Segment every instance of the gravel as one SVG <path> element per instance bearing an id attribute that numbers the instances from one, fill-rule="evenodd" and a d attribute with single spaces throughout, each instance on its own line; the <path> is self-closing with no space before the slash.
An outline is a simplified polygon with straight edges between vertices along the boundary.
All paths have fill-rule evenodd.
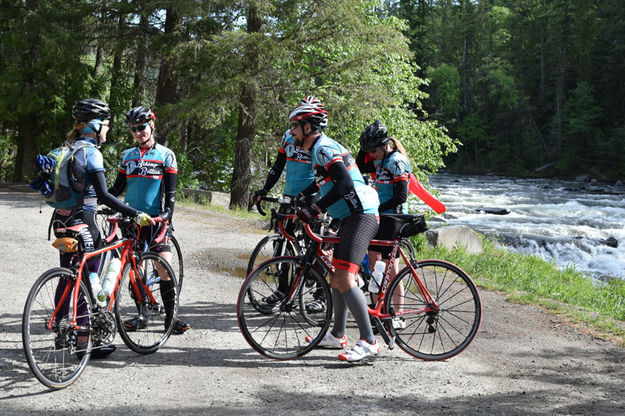
<path id="1" fill-rule="evenodd" d="M 349 365 L 338 361 L 336 351 L 317 350 L 298 360 L 281 362 L 263 358 L 249 347 L 238 330 L 235 304 L 249 253 L 265 233 L 257 221 L 243 220 L 191 206 L 177 206 L 175 226 L 185 259 L 185 279 L 180 314 L 193 328 L 182 336 L 172 336 L 164 347 L 151 356 L 136 355 L 116 337 L 117 351 L 105 360 L 92 360 L 78 382 L 61 391 L 49 391 L 30 374 L 21 346 L 21 313 L 29 290 L 39 274 L 58 263 L 58 255 L 47 240 L 47 227 L 52 209 L 40 205 L 39 197 L 22 186 L 2 185 L 0 189 L 2 284 L 0 324 L 0 414 L 54 414 L 85 411 L 92 415 L 178 414 L 392 414 L 397 415 L 524 414 L 625 414 L 625 350 L 584 332 L 537 307 L 511 303 L 501 294 L 480 290 L 484 311 L 482 326 L 474 343 L 465 351 L 447 362 L 424 362 L 383 346 L 380 357 L 369 365 Z M 347 338 L 353 343 L 357 338 L 357 329 L 351 324 Z"/>

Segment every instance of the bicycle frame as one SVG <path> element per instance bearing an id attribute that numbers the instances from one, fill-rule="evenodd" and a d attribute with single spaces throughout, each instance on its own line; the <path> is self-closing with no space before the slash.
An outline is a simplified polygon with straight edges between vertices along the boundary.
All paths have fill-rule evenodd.
<path id="1" fill-rule="evenodd" d="M 79 290 L 82 280 L 84 267 L 88 259 L 118 249 L 123 249 L 120 256 L 121 266 L 115 279 L 115 283 L 110 297 L 110 301 L 106 307 L 105 311 L 111 312 L 119 289 L 119 285 L 123 271 L 128 261 L 132 262 L 130 281 L 132 285 L 134 293 L 140 303 L 142 302 L 145 296 L 149 297 L 151 302 L 155 301 L 151 291 L 146 289 L 143 285 L 138 285 L 136 280 L 137 262 L 133 247 L 133 240 L 128 238 L 123 238 L 119 241 L 110 243 L 117 237 L 118 223 L 118 218 L 108 219 L 114 226 L 110 234 L 105 240 L 108 244 L 103 248 L 90 252 L 83 253 L 80 261 L 76 270 L 76 278 L 74 284 L 67 284 L 61 297 L 47 325 L 47 329 L 51 330 L 57 315 L 65 303 L 71 290 L 73 290 L 71 302 L 75 306 L 78 302 Z M 90 329 L 77 326 L 77 308 L 74 307 L 70 327 L 79 330 Z M 164 230 L 157 238 L 162 239 L 166 231 L 166 227 L 160 227 Z M 93 300 L 93 295 L 90 290 L 89 297 Z"/>
<path id="2" fill-rule="evenodd" d="M 416 271 L 412 261 L 406 255 L 401 246 L 402 238 L 398 236 L 395 240 L 371 240 L 370 245 L 386 247 L 392 247 L 389 260 L 386 266 L 381 287 L 381 289 L 378 294 L 376 304 L 374 308 L 367 306 L 369 315 L 382 321 L 388 320 L 395 317 L 387 313 L 382 313 L 386 292 L 391 281 L 390 275 L 392 268 L 393 261 L 400 255 L 406 264 L 406 267 L 399 272 L 398 275 L 407 268 L 409 268 L 412 276 L 428 306 L 424 308 L 415 309 L 401 312 L 401 315 L 407 315 L 420 314 L 437 311 L 439 307 L 434 300 L 427 289 Z M 315 233 L 308 223 L 304 227 L 307 234 L 315 244 L 315 251 L 314 256 L 309 249 L 304 255 L 305 265 L 304 272 L 306 268 L 311 266 L 315 256 L 329 273 L 334 273 L 335 269 L 330 260 L 321 249 L 322 243 L 329 243 L 334 244 L 340 242 L 340 238 L 333 236 L 322 236 Z M 292 286 L 290 292 L 287 296 L 287 300 L 291 299 L 294 295 L 304 273 L 298 273 L 296 280 Z M 296 215 L 291 214 L 286 216 L 279 222 L 280 230 L 286 238 L 289 238 L 282 226 L 282 222 L 287 219 L 296 220 Z"/>

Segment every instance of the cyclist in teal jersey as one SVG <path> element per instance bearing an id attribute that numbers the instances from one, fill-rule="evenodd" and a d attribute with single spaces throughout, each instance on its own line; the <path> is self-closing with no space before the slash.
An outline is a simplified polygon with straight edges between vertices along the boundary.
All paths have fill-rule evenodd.
<path id="1" fill-rule="evenodd" d="M 266 182 L 262 189 L 255 191 L 252 196 L 252 201 L 259 202 L 264 195 L 265 197 L 278 180 L 286 167 L 286 178 L 283 196 L 289 198 L 289 202 L 281 203 L 278 212 L 281 214 L 288 214 L 293 213 L 293 201 L 297 195 L 303 191 L 314 180 L 314 176 L 309 152 L 294 143 L 294 139 L 288 129 L 283 135 L 276 159 L 267 176 Z M 262 301 L 271 304 L 275 304 L 285 297 L 288 289 L 288 281 L 280 278 L 278 287 L 274 293 L 262 299 Z M 318 312 L 324 309 L 323 299 L 316 299 L 312 303 L 306 306 L 310 312 Z M 288 233 L 292 233 L 295 225 L 287 222 L 285 228 Z"/>
<path id="2" fill-rule="evenodd" d="M 140 106 L 131 109 L 126 114 L 126 124 L 138 145 L 124 151 L 116 180 L 110 191 L 113 195 L 119 195 L 126 189 L 125 202 L 131 206 L 141 210 L 153 216 L 160 216 L 170 224 L 173 217 L 178 169 L 175 154 L 170 149 L 157 143 L 154 137 L 155 115 L 148 107 Z M 166 316 L 165 328 L 169 327 L 171 319 L 175 320 L 172 333 L 181 334 L 190 328 L 188 324 L 175 316 L 175 294 L 172 281 L 168 278 L 161 281 L 160 288 L 165 308 Z M 168 237 L 163 243 L 150 249 L 160 253 L 165 260 L 171 262 L 172 255 Z M 136 317 L 123 323 L 129 330 L 147 327 L 146 317 L 140 314 Z M 141 237 L 151 236 L 155 234 L 157 225 L 149 225 L 141 230 Z"/>
<path id="3" fill-rule="evenodd" d="M 107 140 L 107 134 L 109 127 L 110 110 L 107 104 L 97 99 L 85 99 L 77 102 L 72 109 L 72 115 L 75 121 L 74 127 L 65 140 L 71 145 L 84 140 L 94 146 L 85 147 L 86 167 L 86 184 L 81 196 L 82 206 L 72 209 L 54 209 L 51 220 L 51 227 L 56 233 L 57 229 L 83 224 L 88 225 L 80 231 L 85 251 L 90 252 L 101 247 L 101 236 L 96 224 L 95 215 L 98 201 L 107 206 L 130 217 L 135 217 L 136 224 L 147 224 L 153 221 L 150 216 L 121 202 L 107 191 L 103 158 L 99 149 Z M 104 358 L 116 350 L 115 345 L 100 346 L 96 343 L 90 358 Z M 48 156 L 38 155 L 36 159 L 37 167 L 43 171 L 48 171 L 53 168 L 53 162 Z M 66 287 L 70 283 L 69 279 L 61 279 L 55 293 L 55 305 L 58 305 Z M 78 325 L 85 325 L 89 315 L 84 302 L 80 302 L 78 314 Z M 97 272 L 100 265 L 100 256 L 87 260 L 87 267 L 90 272 Z M 60 267 L 69 267 L 73 253 L 66 253 L 60 252 Z M 66 316 L 69 307 L 68 303 L 61 306 L 60 313 L 56 316 Z M 78 333 L 78 343 L 86 345 L 87 336 Z M 45 189 L 30 185 L 45 194 Z M 56 348 L 63 348 L 59 340 Z"/>
<path id="4" fill-rule="evenodd" d="M 357 159 L 358 166 L 363 173 L 375 173 L 374 185 L 377 190 L 380 202 L 379 214 L 392 213 L 398 214 L 407 213 L 407 206 L 406 202 L 408 193 L 410 176 L 410 164 L 405 150 L 399 140 L 389 137 L 387 127 L 377 120 L 364 130 L 360 137 L 360 149 Z M 375 239 L 384 240 L 394 240 L 399 232 L 401 224 L 382 216 L 379 229 Z M 372 270 L 376 261 L 382 259 L 388 264 L 391 247 L 383 247 L 369 246 L 369 252 L 370 266 Z M 395 293 L 394 302 L 399 311 L 403 305 L 403 289 L 401 285 Z M 390 275 L 391 281 L 399 271 L 399 259 L 395 258 Z M 397 328 L 404 328 L 406 323 L 397 317 L 391 322 Z M 367 153 L 371 157 L 367 160 Z"/>
<path id="5" fill-rule="evenodd" d="M 359 327 L 360 338 L 349 351 L 339 354 L 339 360 L 352 362 L 378 355 L 380 347 L 373 333 L 367 309 L 367 300 L 357 285 L 356 276 L 369 244 L 378 229 L 377 209 L 379 204 L 376 192 L 365 184 L 362 176 L 351 154 L 340 144 L 324 135 L 322 131 L 327 125 L 328 114 L 317 97 L 310 96 L 303 99 L 290 115 L 291 131 L 296 143 L 310 152 L 316 180 L 301 193 L 307 195 L 319 190 L 322 197 L 316 203 L 300 208 L 297 212 L 298 217 L 305 222 L 311 221 L 326 209 L 332 217 L 340 221 L 338 233 L 340 241 L 335 247 L 332 263 L 335 269 L 330 278 L 334 312 L 334 324 L 332 330 L 327 333 L 318 345 L 325 348 L 342 349 L 347 346 L 346 327 L 348 310 L 352 313 Z"/>

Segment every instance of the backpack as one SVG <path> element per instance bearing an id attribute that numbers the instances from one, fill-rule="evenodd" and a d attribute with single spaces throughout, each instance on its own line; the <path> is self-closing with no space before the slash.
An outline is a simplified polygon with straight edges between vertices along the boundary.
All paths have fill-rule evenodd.
<path id="1" fill-rule="evenodd" d="M 47 203 L 52 207 L 58 209 L 72 209 L 81 206 L 83 202 L 83 193 L 86 187 L 87 165 L 86 151 L 88 147 L 95 147 L 94 144 L 82 140 L 71 144 L 66 142 L 61 146 L 49 152 L 46 156 L 52 160 L 52 167 L 49 179 L 51 191 L 50 195 L 44 195 Z"/>

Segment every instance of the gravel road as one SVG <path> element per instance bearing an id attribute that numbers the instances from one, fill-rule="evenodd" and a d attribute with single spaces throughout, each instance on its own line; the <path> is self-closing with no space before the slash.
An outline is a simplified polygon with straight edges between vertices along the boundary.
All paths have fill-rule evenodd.
<path id="1" fill-rule="evenodd" d="M 265 414 L 359 414 L 429 415 L 502 414 L 510 415 L 567 414 L 625 415 L 625 349 L 583 333 L 539 308 L 511 303 L 501 294 L 481 290 L 484 314 L 481 330 L 471 347 L 448 362 L 422 362 L 397 349 L 382 348 L 381 356 L 371 365 L 349 365 L 338 361 L 336 351 L 318 350 L 298 360 L 283 363 L 261 357 L 248 346 L 238 330 L 235 304 L 248 254 L 265 233 L 254 221 L 245 221 L 195 207 L 177 206 L 176 233 L 185 255 L 185 285 L 181 298 L 181 314 L 193 327 L 182 336 L 173 336 L 157 353 L 143 357 L 130 351 L 117 336 L 117 351 L 105 360 L 92 360 L 78 382 L 63 391 L 49 391 L 31 375 L 21 348 L 21 314 L 30 286 L 43 271 L 57 264 L 57 253 L 45 238 L 51 209 L 44 205 L 40 214 L 39 198 L 24 187 L 3 185 L 0 189 L 1 266 L 0 341 L 0 414 L 66 414 L 84 410 L 89 415 L 182 414 L 250 415 Z M 353 324 L 347 338 L 353 343 L 358 337 Z"/>

